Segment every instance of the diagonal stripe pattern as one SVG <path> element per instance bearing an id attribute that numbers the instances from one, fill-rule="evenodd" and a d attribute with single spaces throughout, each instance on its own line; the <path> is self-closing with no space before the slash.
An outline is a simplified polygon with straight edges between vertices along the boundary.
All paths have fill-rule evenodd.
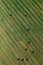
<path id="1" fill-rule="evenodd" d="M 0 0 L 0 65 L 43 65 L 43 0 Z M 22 62 L 23 60 L 21 59 L 24 59 L 24 62 Z M 27 61 L 25 60 L 27 57 Z"/>

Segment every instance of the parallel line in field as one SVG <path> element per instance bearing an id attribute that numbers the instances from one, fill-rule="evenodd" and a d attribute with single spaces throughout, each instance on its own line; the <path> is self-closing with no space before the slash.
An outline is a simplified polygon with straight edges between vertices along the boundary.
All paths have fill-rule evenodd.
<path id="1" fill-rule="evenodd" d="M 21 27 L 22 28 L 22 31 L 25 31 L 26 26 L 27 27 L 27 24 L 29 24 L 30 27 L 31 27 L 31 29 L 34 28 L 31 26 L 32 23 L 33 25 L 36 25 L 37 24 L 37 28 L 39 24 L 37 21 L 39 20 L 42 20 L 37 18 L 37 20 L 36 19 L 34 20 L 34 19 L 30 18 L 30 21 L 33 20 L 34 21 L 34 23 L 32 21 L 31 24 L 29 24 L 30 22 L 28 23 L 28 21 L 29 19 L 27 20 L 25 19 L 25 17 L 21 14 L 22 12 L 21 9 L 18 6 L 19 10 L 18 9 L 16 9 L 16 4 L 17 4 L 17 1 L 15 2 L 15 9 L 18 10 L 17 13 L 18 15 L 16 16 L 17 20 L 15 19 L 15 23 L 18 26 L 16 27 L 16 31 L 18 31 L 18 33 L 17 34 L 20 35 L 20 38 L 22 38 L 22 36 L 20 35 L 21 30 L 18 28 Z M 11 39 L 13 39 L 14 42 L 17 43 L 17 38 L 16 37 L 15 38 L 12 36 L 14 34 L 10 31 L 10 28 L 6 25 L 6 23 L 4 23 L 4 21 L 2 21 L 2 24 L 4 24 L 3 27 L 6 27 L 7 30 L 7 32 L 10 32 L 8 33 L 12 37 Z M 31 34 L 31 33 L 29 33 L 30 35 L 27 36 L 34 41 L 33 42 L 35 42 L 35 40 L 37 40 L 37 37 L 41 37 L 39 36 L 38 32 L 35 31 L 34 33 L 34 35 Z M 37 47 L 37 44 L 36 45 L 37 48 L 39 49 L 40 48 L 43 46 L 40 44 L 40 46 L 39 46 L 40 40 L 38 41 L 38 46 L 39 46 L 39 48 Z M 26 35 L 25 36 L 26 32 L 25 32 L 24 36 L 23 36 L 24 38 L 22 39 L 22 41 L 25 40 L 26 37 L 27 37 Z M 31 57 L 33 57 L 36 61 L 33 62 L 40 63 L 34 57 L 30 55 Z M 10 19 L 5 17 L 5 19 L 6 21 L 10 21 Z M 11 23 L 11 22 L 8 23 L 11 28 L 11 24 L 9 24 L 9 23 Z M 24 3 L 25 4 L 24 1 L 20 6 L 21 7 L 22 4 Z M 23 24 L 20 27 L 19 24 Z M 35 18 L 37 17 L 34 14 Z M 7 41 L 4 36 L 4 39 Z M 32 39 L 32 38 L 35 38 L 35 40 Z M 28 12 L 28 10 L 27 9 L 25 9 Z M 35 24 L 35 22 L 37 22 L 36 24 Z M 15 30 L 12 28 L 12 30 Z M 20 48 L 20 50 L 23 50 Z M 31 16 L 33 15 L 30 14 Z M 3 10 L 5 12 L 5 10 Z M 18 22 L 16 23 L 16 21 Z M 19 46 L 17 46 L 19 48 Z M 7 5 L 5 4 L 8 7 Z M 10 9 L 10 6 L 9 6 Z M 10 11 L 13 12 L 13 11 Z M 35 38 L 36 35 L 36 38 Z M 14 2 L 14 1 L 12 3 Z M 13 4 L 12 5 L 13 6 Z M 38 39 L 40 39 L 38 38 Z M 37 41 L 36 42 L 37 43 Z M 33 61 L 31 60 L 31 61 Z M 35 64 L 33 63 L 33 64 Z M 5 3 L 5 2 L 4 2 Z M 6 2 L 7 3 L 7 2 Z M 18 2 L 19 3 L 19 2 Z M 39 5 L 39 4 L 38 4 Z M 25 5 L 26 6 L 26 5 Z M 23 6 L 22 6 L 23 7 Z M 2 8 L 3 9 L 3 8 Z M 31 8 L 32 9 L 32 8 Z M 30 10 L 30 9 L 29 9 Z M 20 10 L 20 11 L 19 10 Z M 21 11 L 21 12 L 20 11 Z M 33 13 L 32 13 L 33 14 Z M 3 17 L 4 18 L 4 17 Z M 17 20 L 18 20 L 18 21 Z M 26 21 L 25 20 L 26 20 Z M 27 23 L 26 23 L 27 22 Z M 38 23 L 38 24 L 37 23 Z M 13 24 L 12 24 L 13 25 Z M 18 25 L 17 24 L 18 24 Z M 24 27 L 24 28 L 23 28 Z M 20 31 L 19 30 L 20 30 Z M 1 33 L 2 34 L 2 33 Z M 23 33 L 22 33 L 23 34 Z M 11 34 L 12 34 L 12 35 Z M 6 35 L 5 35 L 6 36 Z M 15 39 L 15 40 L 14 40 Z M 25 42 L 25 41 L 24 42 Z M 13 45 L 13 44 L 12 44 Z M 9 45 L 10 46 L 10 45 Z M 34 45 L 35 46 L 35 45 Z M 24 54 L 23 54 L 24 55 Z"/>

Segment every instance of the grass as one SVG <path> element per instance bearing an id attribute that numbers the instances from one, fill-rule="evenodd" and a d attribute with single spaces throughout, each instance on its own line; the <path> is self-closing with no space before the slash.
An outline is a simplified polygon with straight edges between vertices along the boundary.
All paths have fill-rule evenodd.
<path id="1" fill-rule="evenodd" d="M 43 16 L 42 18 L 43 10 L 43 1 L 41 0 L 0 0 L 0 65 L 43 65 L 43 28 L 40 26 L 43 26 Z M 22 60 L 26 59 L 25 61 Z M 21 59 L 22 61 L 20 61 Z M 19 59 L 20 57 L 20 60 Z"/>

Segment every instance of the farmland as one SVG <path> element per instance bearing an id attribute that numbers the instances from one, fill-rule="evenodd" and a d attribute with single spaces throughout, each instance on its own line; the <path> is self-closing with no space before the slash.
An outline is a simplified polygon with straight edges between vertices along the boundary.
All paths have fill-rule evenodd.
<path id="1" fill-rule="evenodd" d="M 0 65 L 43 65 L 43 0 L 0 0 Z"/>

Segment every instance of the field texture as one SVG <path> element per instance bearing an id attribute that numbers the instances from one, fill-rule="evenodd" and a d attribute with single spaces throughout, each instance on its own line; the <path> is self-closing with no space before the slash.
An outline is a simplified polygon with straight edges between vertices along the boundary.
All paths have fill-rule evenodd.
<path id="1" fill-rule="evenodd" d="M 43 0 L 0 0 L 0 65 L 43 65 Z"/>

